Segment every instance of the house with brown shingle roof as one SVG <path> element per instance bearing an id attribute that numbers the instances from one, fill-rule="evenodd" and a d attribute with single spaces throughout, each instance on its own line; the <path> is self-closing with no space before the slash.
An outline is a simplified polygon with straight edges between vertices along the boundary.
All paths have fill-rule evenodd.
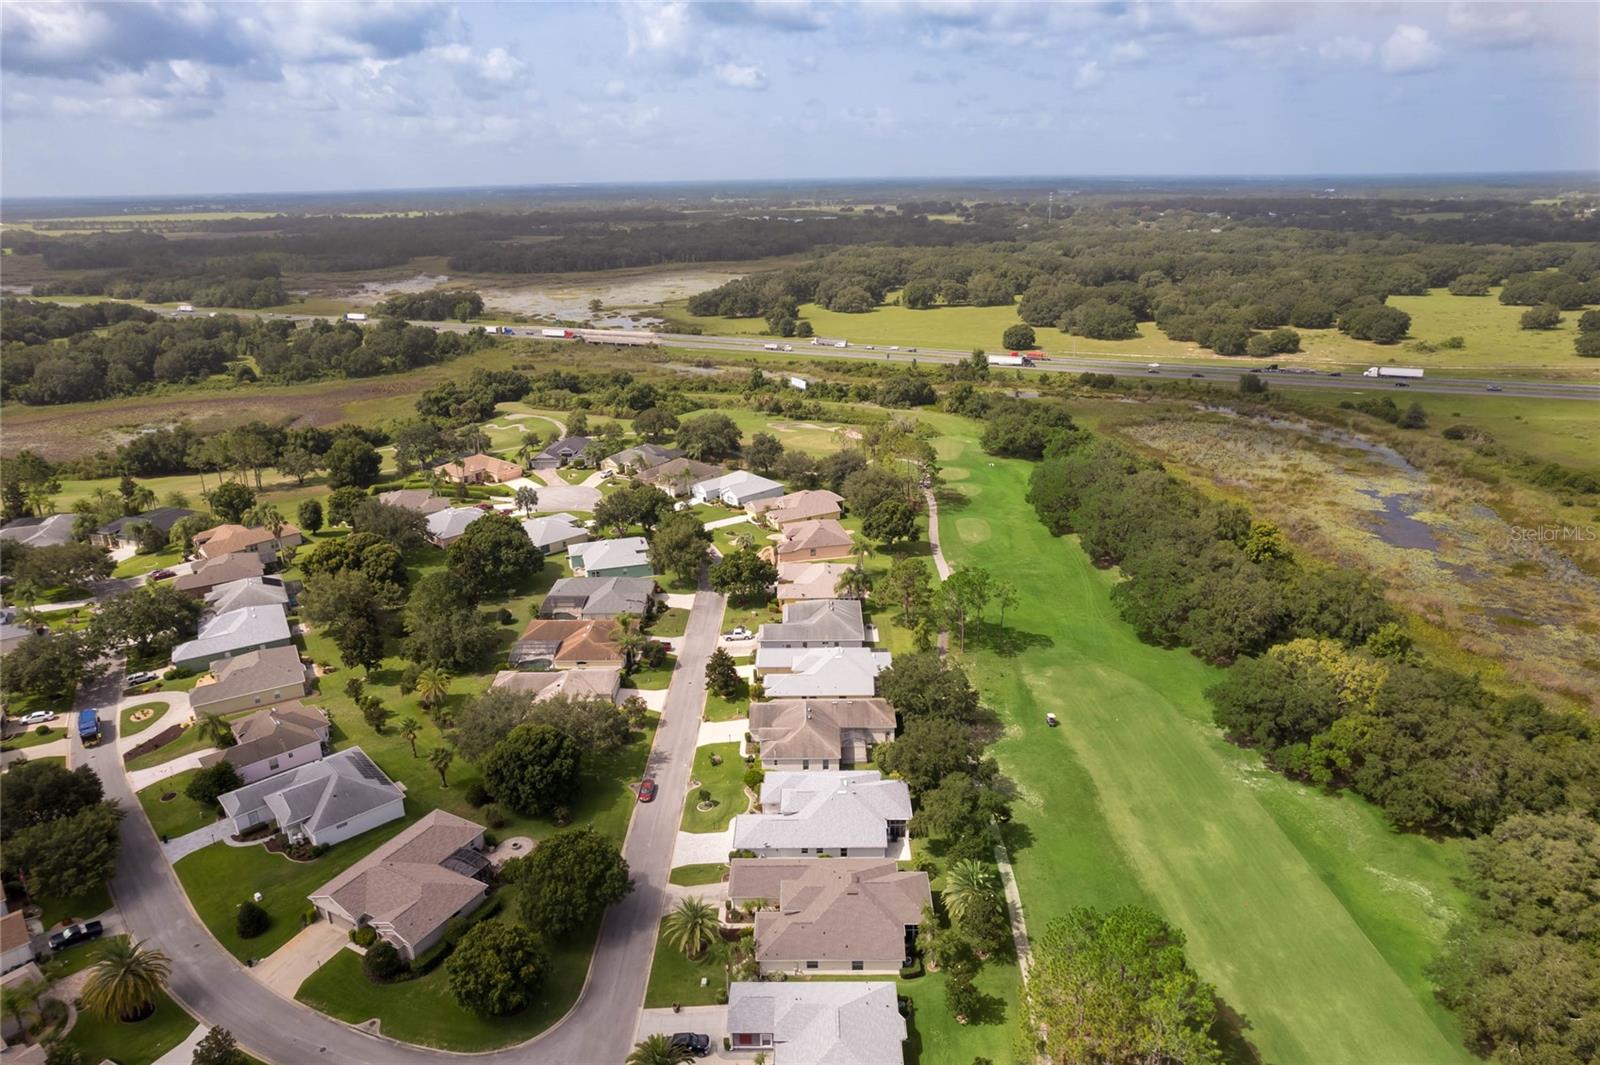
<path id="1" fill-rule="evenodd" d="M 211 666 L 211 680 L 198 682 L 190 694 L 190 706 L 196 713 L 225 714 L 237 711 L 274 705 L 303 697 L 308 693 L 312 675 L 293 644 L 244 653 L 216 661 Z"/>
<path id="2" fill-rule="evenodd" d="M 760 500 L 750 504 L 745 508 L 752 518 L 775 528 L 796 522 L 826 519 L 838 519 L 841 514 L 842 496 L 829 490 L 802 490 L 775 498 Z"/>
<path id="3" fill-rule="evenodd" d="M 842 558 L 852 553 L 854 546 L 850 533 L 835 519 L 822 519 L 793 522 L 781 528 L 782 537 L 774 546 L 774 561 L 778 563 L 812 561 Z"/>
<path id="4" fill-rule="evenodd" d="M 451 505 L 450 501 L 433 493 L 427 489 L 400 489 L 380 493 L 377 498 L 380 503 L 408 510 L 427 516 L 441 510 L 449 509 Z"/>
<path id="5" fill-rule="evenodd" d="M 621 670 L 616 668 L 576 668 L 543 672 L 505 670 L 497 672 L 491 686 L 526 694 L 535 702 L 563 695 L 579 698 L 603 698 L 616 703 L 621 684 Z"/>
<path id="6" fill-rule="evenodd" d="M 299 545 L 304 541 L 299 529 L 286 523 L 275 536 L 270 529 L 233 524 L 223 524 L 195 534 L 193 540 L 197 556 L 202 559 L 210 559 L 240 553 L 254 554 L 267 564 L 273 563 L 284 548 Z"/>
<path id="7" fill-rule="evenodd" d="M 276 774 L 321 760 L 329 737 L 329 723 L 326 713 L 319 708 L 307 706 L 297 701 L 289 701 L 277 706 L 264 708 L 231 723 L 235 745 L 201 757 L 202 765 L 209 766 L 224 761 L 233 765 L 246 785 Z"/>
<path id="8" fill-rule="evenodd" d="M 442 810 L 435 809 L 308 897 L 320 914 L 335 926 L 346 929 L 371 927 L 407 960 L 413 960 L 440 940 L 450 921 L 473 912 L 487 898 L 490 863 L 483 853 L 484 827 Z"/>
<path id="9" fill-rule="evenodd" d="M 234 554 L 208 558 L 193 565 L 190 572 L 177 577 L 173 583 L 174 589 L 189 597 L 197 599 L 203 598 L 219 587 L 237 581 L 261 577 L 265 574 L 264 560 L 259 554 L 242 552 Z"/>
<path id="10" fill-rule="evenodd" d="M 523 477 L 525 472 L 519 464 L 478 452 L 457 462 L 446 463 L 436 468 L 439 474 L 452 482 L 472 484 L 501 483 Z"/>
<path id="11" fill-rule="evenodd" d="M 825 770 L 843 768 L 870 761 L 873 748 L 895 738 L 895 714 L 887 701 L 879 698 L 797 698 L 751 703 L 749 710 L 749 730 L 759 746 L 762 766 L 767 770 Z"/>
<path id="12" fill-rule="evenodd" d="M 895 861 L 879 859 L 736 859 L 730 862 L 729 898 L 736 903 L 766 900 L 777 908 L 759 910 L 755 916 L 756 958 L 763 974 L 786 972 L 897 972 L 912 954 L 923 911 L 932 904 L 929 878 L 925 872 L 899 870 Z"/>
<path id="13" fill-rule="evenodd" d="M 679 456 L 637 474 L 638 480 L 661 489 L 674 497 L 686 496 L 695 484 L 727 473 L 727 468 Z"/>
<path id="14" fill-rule="evenodd" d="M 616 641 L 618 627 L 612 619 L 568 620 L 564 619 L 534 619 L 525 629 L 510 651 L 509 664 L 512 669 L 533 670 L 579 668 L 624 668 L 624 656 Z"/>

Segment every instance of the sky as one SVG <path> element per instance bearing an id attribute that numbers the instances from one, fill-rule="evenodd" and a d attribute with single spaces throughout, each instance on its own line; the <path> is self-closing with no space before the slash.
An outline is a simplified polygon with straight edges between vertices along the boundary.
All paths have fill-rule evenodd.
<path id="1" fill-rule="evenodd" d="M 600 182 L 891 177 L 1470 173 L 1600 169 L 1600 3 L 804 3 L 454 4 L 34 3 L 11 0 L 0 7 L 0 188 L 5 197 L 304 191 Z"/>

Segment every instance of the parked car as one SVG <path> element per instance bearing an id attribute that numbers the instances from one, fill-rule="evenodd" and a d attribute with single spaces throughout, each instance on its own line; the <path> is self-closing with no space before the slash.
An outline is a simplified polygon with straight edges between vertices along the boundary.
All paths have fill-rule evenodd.
<path id="1" fill-rule="evenodd" d="M 743 626 L 737 626 L 723 637 L 727 641 L 735 641 L 753 638 L 754 634 L 749 630 Z"/>
<path id="2" fill-rule="evenodd" d="M 151 572 L 148 576 L 148 580 L 160 580 L 169 579 L 175 576 L 175 572 L 171 569 L 167 568 L 162 568 Z"/>
<path id="3" fill-rule="evenodd" d="M 104 931 L 102 923 L 96 919 L 81 925 L 73 924 L 49 937 L 49 947 L 55 953 L 79 944 L 92 941 L 101 937 Z"/>
<path id="4" fill-rule="evenodd" d="M 687 1049 L 697 1057 L 704 1057 L 710 1054 L 711 1048 L 710 1038 L 707 1034 L 687 1033 L 675 1033 L 671 1036 L 670 1043 L 675 1047 L 683 1047 Z"/>
<path id="5" fill-rule="evenodd" d="M 653 778 L 647 777 L 641 781 L 638 793 L 638 801 L 641 803 L 648 803 L 653 801 L 656 796 L 657 790 L 657 784 Z"/>
<path id="6" fill-rule="evenodd" d="M 481 502 L 476 505 L 478 510 L 479 509 L 486 512 L 492 512 L 494 509 L 494 505 L 489 502 Z"/>
<path id="7" fill-rule="evenodd" d="M 146 671 L 142 671 L 129 675 L 126 679 L 126 685 L 131 686 L 140 685 L 153 682 L 159 679 L 157 673 Z"/>
<path id="8" fill-rule="evenodd" d="M 914 347 L 908 347 L 903 350 L 910 353 L 914 353 L 918 352 L 918 348 Z"/>
<path id="9" fill-rule="evenodd" d="M 45 723 L 54 720 L 57 716 L 56 712 L 40 710 L 29 713 L 17 719 L 22 725 L 28 726 Z"/>
<path id="10" fill-rule="evenodd" d="M 1342 377 L 1342 372 L 1334 371 L 1327 374 L 1328 377 Z"/>

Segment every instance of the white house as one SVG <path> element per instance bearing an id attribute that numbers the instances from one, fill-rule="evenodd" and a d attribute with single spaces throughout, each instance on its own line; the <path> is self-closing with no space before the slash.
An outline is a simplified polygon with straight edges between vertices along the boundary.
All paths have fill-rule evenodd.
<path id="1" fill-rule="evenodd" d="M 912 807 L 906 782 L 882 779 L 876 771 L 767 773 L 761 788 L 761 813 L 740 814 L 733 819 L 733 850 L 748 851 L 761 858 L 846 857 L 900 858 Z"/>
<path id="2" fill-rule="evenodd" d="M 231 727 L 236 743 L 232 746 L 202 757 L 202 764 L 209 766 L 225 760 L 233 765 L 246 785 L 320 760 L 329 738 L 328 716 L 319 708 L 292 701 L 263 709 L 232 722 Z"/>
<path id="3" fill-rule="evenodd" d="M 769 698 L 867 698 L 876 694 L 876 676 L 892 665 L 892 654 L 887 651 L 863 647 L 834 647 L 799 650 L 780 649 L 769 653 L 766 670 L 761 679 Z M 780 665 L 774 660 L 788 655 L 787 661 Z"/>
<path id="4" fill-rule="evenodd" d="M 437 511 L 427 516 L 425 537 L 436 546 L 443 548 L 458 539 L 472 523 L 484 516 L 487 512 L 475 507 L 458 507 Z"/>
<path id="5" fill-rule="evenodd" d="M 526 519 L 520 524 L 535 547 L 547 555 L 568 549 L 574 545 L 589 540 L 589 533 L 572 515 L 564 513 Z"/>
<path id="6" fill-rule="evenodd" d="M 719 502 L 731 507 L 742 508 L 755 501 L 784 495 L 786 490 L 783 484 L 744 470 L 737 470 L 725 475 L 696 483 L 691 490 L 691 497 L 695 503 Z"/>
<path id="7" fill-rule="evenodd" d="M 894 981 L 772 982 L 738 982 L 731 983 L 726 1018 L 732 1051 L 741 1056 L 763 1051 L 772 1065 L 895 1065 L 904 1061 L 904 1044 L 909 1035 L 906 1019 L 901 1015 Z"/>
<path id="8" fill-rule="evenodd" d="M 334 845 L 404 816 L 404 794 L 359 747 L 352 747 L 308 765 L 280 773 L 219 796 L 219 801 L 238 835 L 260 825 L 275 823 L 293 842 L 309 842 L 315 845 Z"/>

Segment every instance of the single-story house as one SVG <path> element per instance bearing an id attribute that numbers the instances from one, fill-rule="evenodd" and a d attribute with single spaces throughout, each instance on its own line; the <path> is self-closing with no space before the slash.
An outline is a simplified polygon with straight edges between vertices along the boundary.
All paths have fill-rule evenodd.
<path id="1" fill-rule="evenodd" d="M 538 470 L 553 470 L 574 462 L 579 462 L 594 438 L 586 436 L 572 436 L 553 442 L 535 456 L 531 463 L 532 468 Z"/>
<path id="2" fill-rule="evenodd" d="M 169 537 L 172 529 L 177 522 L 196 513 L 190 509 L 178 507 L 161 507 L 137 515 L 118 518 L 95 529 L 90 538 L 92 542 L 110 549 L 135 546 L 137 542 L 137 526 L 144 525 L 153 527 Z"/>
<path id="3" fill-rule="evenodd" d="M 616 641 L 617 624 L 609 619 L 575 620 L 535 619 L 525 629 L 510 651 L 508 662 L 512 669 L 527 670 L 608 667 L 622 669 L 625 665 L 623 653 Z"/>
<path id="4" fill-rule="evenodd" d="M 745 470 L 735 471 L 694 484 L 689 494 L 695 503 L 721 503 L 731 507 L 742 508 L 754 502 L 783 495 L 786 490 L 783 484 Z"/>
<path id="5" fill-rule="evenodd" d="M 277 605 L 244 608 L 218 615 L 201 625 L 196 639 L 177 645 L 170 654 L 174 666 L 195 671 L 207 669 L 218 659 L 290 644 L 292 636 L 285 611 Z"/>
<path id="6" fill-rule="evenodd" d="M 307 706 L 296 700 L 257 711 L 231 723 L 236 745 L 202 756 L 202 764 L 209 766 L 224 760 L 233 765 L 246 785 L 251 784 L 276 774 L 321 760 L 329 738 L 328 716 L 320 708 Z"/>
<path id="7" fill-rule="evenodd" d="M 616 703 L 621 687 L 621 669 L 613 668 L 585 668 L 536 672 L 512 670 L 498 671 L 491 686 L 531 695 L 534 702 L 562 695 L 584 698 L 601 697 Z"/>
<path id="8" fill-rule="evenodd" d="M 35 960 L 35 952 L 33 944 L 33 934 L 21 910 L 13 910 L 0 917 L 0 973 L 9 972 Z"/>
<path id="9" fill-rule="evenodd" d="M 838 581 L 853 568 L 849 563 L 828 563 L 782 562 L 777 565 L 779 579 L 776 588 L 776 596 L 780 606 L 786 607 L 793 602 L 838 599 Z"/>
<path id="10" fill-rule="evenodd" d="M 540 607 L 539 616 L 550 618 L 589 618 L 614 617 L 624 612 L 642 618 L 648 611 L 656 583 L 650 577 L 573 577 L 559 579 L 553 585 Z"/>
<path id="11" fill-rule="evenodd" d="M 310 672 L 293 644 L 244 653 L 214 662 L 211 669 L 212 681 L 197 684 L 190 694 L 190 707 L 195 713 L 226 714 L 255 707 L 270 706 L 304 697 L 309 693 Z"/>
<path id="12" fill-rule="evenodd" d="M 758 627 L 756 665 L 758 674 L 770 669 L 787 668 L 796 651 L 825 647 L 862 647 L 869 643 L 869 633 L 859 600 L 834 598 L 794 602 L 783 606 L 781 623 L 766 623 Z"/>
<path id="13" fill-rule="evenodd" d="M 30 626 L 13 622 L 0 623 L 0 655 L 6 654 L 36 634 L 36 630 Z"/>
<path id="14" fill-rule="evenodd" d="M 803 490 L 773 498 L 758 500 L 746 508 L 751 517 L 775 528 L 795 522 L 840 518 L 843 496 L 828 490 Z"/>
<path id="15" fill-rule="evenodd" d="M 404 816 L 404 794 L 359 747 L 352 747 L 298 768 L 287 770 L 222 795 L 218 800 L 238 835 L 259 825 L 275 823 L 293 842 L 309 842 L 314 845 L 333 845 Z"/>
<path id="16" fill-rule="evenodd" d="M 881 778 L 876 771 L 769 772 L 761 785 L 761 812 L 741 814 L 733 818 L 732 849 L 748 851 L 761 858 L 850 857 L 897 858 L 911 813 L 911 800 L 905 781 Z"/>
<path id="17" fill-rule="evenodd" d="M 524 520 L 521 524 L 531 543 L 544 554 L 548 555 L 564 550 L 589 539 L 589 532 L 570 514 L 560 513 L 552 515 L 536 517 Z"/>
<path id="18" fill-rule="evenodd" d="M 470 525 L 488 512 L 476 507 L 457 507 L 449 509 L 437 511 L 427 516 L 425 537 L 432 543 L 441 548 L 446 547 L 460 537 Z"/>
<path id="19" fill-rule="evenodd" d="M 899 1007 L 895 981 L 737 982 L 730 984 L 726 1021 L 732 1050 L 740 1055 L 764 1052 L 771 1065 L 895 1065 L 904 1061 L 904 1046 L 909 1029 Z"/>
<path id="20" fill-rule="evenodd" d="M 601 463 L 601 468 L 620 473 L 641 473 L 676 458 L 682 457 L 684 453 L 681 449 L 666 447 L 652 443 L 644 443 L 637 446 L 628 448 L 606 457 Z"/>
<path id="21" fill-rule="evenodd" d="M 574 545 L 567 550 L 574 575 L 588 577 L 645 577 L 654 573 L 648 557 L 648 541 L 643 537 L 627 537 L 616 539 L 597 540 Z"/>
<path id="22" fill-rule="evenodd" d="M 491 863 L 483 853 L 485 828 L 446 811 L 435 809 L 308 896 L 320 915 L 340 929 L 372 928 L 407 960 L 413 960 L 440 940 L 450 921 L 472 912 L 487 898 Z"/>
<path id="23" fill-rule="evenodd" d="M 870 761 L 873 748 L 895 738 L 895 712 L 885 699 L 873 698 L 820 698 L 812 699 L 777 699 L 749 704 L 749 730 L 759 747 L 761 764 L 767 770 L 827 770 Z"/>
<path id="24" fill-rule="evenodd" d="M 525 472 L 519 464 L 478 452 L 461 460 L 440 465 L 436 472 L 451 482 L 470 484 L 501 483 L 521 478 Z"/>
<path id="25" fill-rule="evenodd" d="M 756 957 L 762 973 L 851 972 L 897 973 L 914 953 L 917 930 L 925 907 L 933 905 L 927 873 L 899 870 L 894 860 L 845 858 L 826 861 L 811 859 L 735 859 L 730 862 L 729 899 L 740 905 L 763 899 L 777 907 L 756 912 L 754 926 Z"/>
<path id="26" fill-rule="evenodd" d="M 254 576 L 231 581 L 215 587 L 205 595 L 205 611 L 213 615 L 249 606 L 288 605 L 291 599 L 289 588 L 280 577 Z"/>
<path id="27" fill-rule="evenodd" d="M 274 562 L 283 549 L 303 543 L 303 538 L 297 527 L 285 524 L 276 536 L 267 528 L 251 527 L 235 524 L 223 524 L 196 534 L 193 539 L 196 555 L 202 559 L 212 559 L 239 553 L 257 554 L 266 565 Z"/>
<path id="28" fill-rule="evenodd" d="M 427 489 L 400 489 L 380 493 L 377 497 L 380 503 L 390 506 L 394 506 L 427 516 L 442 510 L 449 509 L 451 502 Z"/>
<path id="29" fill-rule="evenodd" d="M 836 519 L 825 519 L 800 521 L 781 526 L 781 537 L 773 546 L 774 561 L 781 563 L 807 561 L 817 561 L 842 558 L 852 553 L 855 548 L 850 534 Z"/>
<path id="30" fill-rule="evenodd" d="M 265 562 L 260 555 L 252 553 L 238 553 L 210 558 L 194 563 L 189 573 L 178 576 L 173 583 L 174 589 L 192 598 L 205 598 L 217 588 L 237 582 L 265 576 Z"/>
<path id="31" fill-rule="evenodd" d="M 797 698 L 864 698 L 876 695 L 876 676 L 893 664 L 890 651 L 859 647 L 836 647 L 795 651 L 779 650 L 772 652 L 762 682 L 767 696 L 774 699 Z M 786 663 L 777 663 L 775 659 L 790 655 Z M 758 674 L 761 669 L 758 656 Z"/>
<path id="32" fill-rule="evenodd" d="M 693 460 L 686 457 L 678 457 L 646 470 L 636 476 L 643 482 L 655 486 L 675 497 L 687 496 L 696 483 L 723 476 L 728 472 L 725 467 Z"/>
<path id="33" fill-rule="evenodd" d="M 0 540 L 12 541 L 30 547 L 59 546 L 71 542 L 76 516 L 72 514 L 54 514 L 42 517 L 18 517 L 0 527 Z"/>

